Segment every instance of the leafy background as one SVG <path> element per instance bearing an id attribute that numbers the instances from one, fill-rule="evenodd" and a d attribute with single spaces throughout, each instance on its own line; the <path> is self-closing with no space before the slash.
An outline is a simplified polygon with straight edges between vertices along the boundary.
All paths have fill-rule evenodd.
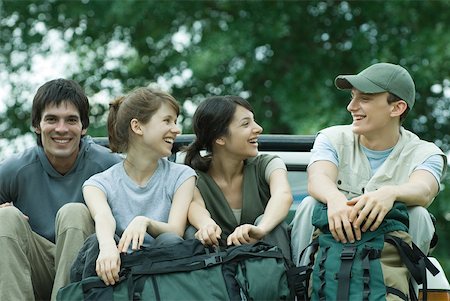
<path id="1" fill-rule="evenodd" d="M 345 108 L 349 95 L 334 88 L 333 81 L 338 74 L 352 74 L 375 62 L 389 62 L 401 64 L 409 70 L 415 80 L 417 93 L 416 105 L 403 125 L 425 139 L 434 142 L 446 152 L 450 151 L 450 39 L 448 14 L 450 1 L 164 1 L 139 1 L 133 0 L 111 1 L 18 1 L 0 0 L 0 97 L 3 101 L 0 113 L 0 153 L 5 154 L 21 150 L 33 140 L 30 128 L 31 100 L 38 87 L 46 80 L 45 75 L 48 70 L 62 70 L 58 76 L 72 78 L 80 82 L 91 99 L 92 124 L 88 133 L 93 136 L 106 136 L 105 117 L 108 101 L 133 87 L 156 83 L 171 92 L 183 106 L 180 122 L 185 133 L 191 132 L 191 117 L 196 105 L 207 96 L 229 94 L 242 95 L 254 105 L 257 120 L 264 128 L 264 133 L 313 134 L 325 126 L 350 122 L 350 116 Z M 434 253 L 449 274 L 450 268 L 449 247 L 450 193 L 448 175 L 442 184 L 443 190 L 429 209 L 437 217 L 437 231 L 441 241 Z"/>

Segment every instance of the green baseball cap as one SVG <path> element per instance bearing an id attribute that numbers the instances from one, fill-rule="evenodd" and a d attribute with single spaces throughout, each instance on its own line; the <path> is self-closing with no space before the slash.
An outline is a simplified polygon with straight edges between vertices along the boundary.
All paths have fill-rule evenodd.
<path id="1" fill-rule="evenodd" d="M 340 75 L 336 77 L 335 82 L 336 87 L 341 90 L 352 89 L 353 87 L 362 92 L 372 94 L 374 93 L 389 92 L 399 97 L 406 102 L 409 108 L 411 109 L 415 102 L 415 84 L 409 72 L 404 68 L 402 66 L 388 63 L 379 63 L 372 65 L 355 75 Z"/>

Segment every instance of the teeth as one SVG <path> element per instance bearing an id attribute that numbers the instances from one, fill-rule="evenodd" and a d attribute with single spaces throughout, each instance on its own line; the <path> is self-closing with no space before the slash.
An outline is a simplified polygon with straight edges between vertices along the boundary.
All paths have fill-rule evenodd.
<path id="1" fill-rule="evenodd" d="M 164 140 L 165 142 L 173 144 L 174 143 L 174 139 L 172 138 L 165 138 Z"/>
<path id="2" fill-rule="evenodd" d="M 55 142 L 60 143 L 67 143 L 70 141 L 67 139 L 63 139 L 65 140 L 61 139 L 54 139 Z"/>

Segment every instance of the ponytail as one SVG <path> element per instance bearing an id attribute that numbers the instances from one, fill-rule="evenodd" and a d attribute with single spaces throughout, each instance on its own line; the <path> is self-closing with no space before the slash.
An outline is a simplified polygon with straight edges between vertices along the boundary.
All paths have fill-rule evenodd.
<path id="1" fill-rule="evenodd" d="M 186 152 L 185 163 L 185 164 L 191 167 L 196 170 L 199 170 L 205 172 L 209 169 L 209 167 L 211 160 L 211 156 L 212 155 L 208 154 L 205 156 L 200 155 L 200 151 L 204 148 L 201 144 L 198 139 L 195 139 L 190 145 L 182 149 Z"/>
<path id="2" fill-rule="evenodd" d="M 118 137 L 117 126 L 116 128 L 117 121 L 117 117 L 120 106 L 123 101 L 125 97 L 121 96 L 112 101 L 109 105 L 109 112 L 107 122 L 108 134 L 109 144 L 109 148 L 114 152 L 122 152 L 124 148 L 121 144 L 120 141 L 122 140 Z"/>

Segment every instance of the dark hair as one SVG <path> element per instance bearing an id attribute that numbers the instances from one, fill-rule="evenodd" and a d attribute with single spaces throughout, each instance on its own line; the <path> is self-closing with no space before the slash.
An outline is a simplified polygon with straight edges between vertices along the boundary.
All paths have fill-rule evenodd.
<path id="1" fill-rule="evenodd" d="M 126 152 L 128 149 L 132 132 L 130 124 L 131 120 L 135 118 L 140 122 L 144 124 L 148 122 L 155 113 L 161 107 L 162 103 L 168 103 L 175 109 L 177 117 L 179 115 L 180 109 L 178 104 L 174 97 L 167 93 L 150 88 L 141 87 L 133 90 L 126 95 L 118 98 L 111 102 L 108 118 L 108 126 L 109 148 L 115 152 Z"/>
<path id="2" fill-rule="evenodd" d="M 193 117 L 193 130 L 196 137 L 194 141 L 186 149 L 186 154 L 185 163 L 195 169 L 206 172 L 209 168 L 211 157 L 213 150 L 213 145 L 215 140 L 220 137 L 228 134 L 229 127 L 238 105 L 243 107 L 253 112 L 251 105 L 247 101 L 240 97 L 227 95 L 228 96 L 216 96 L 208 98 L 201 103 L 196 110 Z M 208 154 L 203 157 L 199 152 L 205 148 Z"/>
<path id="3" fill-rule="evenodd" d="M 38 128 L 41 120 L 43 112 L 48 105 L 54 105 L 58 106 L 62 103 L 66 102 L 74 105 L 78 109 L 80 116 L 83 130 L 89 128 L 89 103 L 88 99 L 80 85 L 76 81 L 65 79 L 59 79 L 51 80 L 42 85 L 37 91 L 33 100 L 31 117 L 32 123 L 32 127 Z M 37 134 L 37 144 L 42 147 L 41 134 Z"/>
<path id="4" fill-rule="evenodd" d="M 403 99 L 399 97 L 394 94 L 389 92 L 388 94 L 387 101 L 390 104 L 398 101 L 403 100 Z M 404 121 L 407 115 L 410 110 L 409 105 L 405 111 L 404 111 L 400 117 L 400 125 Z"/>

